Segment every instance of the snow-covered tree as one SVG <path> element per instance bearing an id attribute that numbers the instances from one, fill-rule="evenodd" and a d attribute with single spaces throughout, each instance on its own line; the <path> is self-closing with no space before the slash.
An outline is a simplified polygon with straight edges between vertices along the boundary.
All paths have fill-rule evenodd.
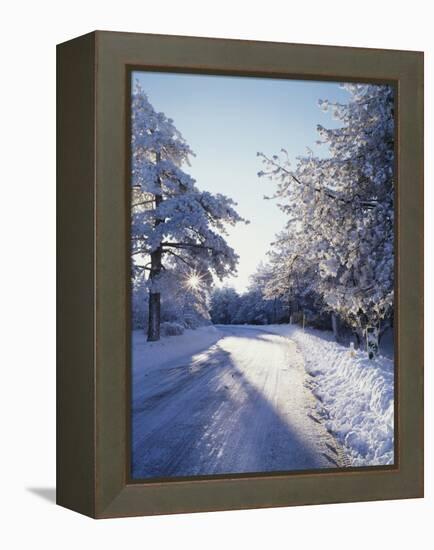
<path id="1" fill-rule="evenodd" d="M 148 272 L 149 303 L 148 340 L 159 340 L 161 294 L 164 290 L 165 274 L 174 264 L 184 263 L 192 277 L 199 272 L 202 277 L 212 273 L 220 279 L 235 272 L 238 257 L 225 241 L 226 227 L 243 220 L 234 209 L 235 203 L 228 197 L 199 190 L 194 179 L 182 169 L 188 164 L 193 152 L 172 121 L 163 113 L 156 112 L 141 87 L 136 84 L 132 96 L 132 133 L 131 137 L 132 157 L 132 184 L 134 189 L 132 215 L 132 234 L 133 276 L 144 271 Z"/>
<path id="2" fill-rule="evenodd" d="M 239 307 L 240 297 L 234 288 L 230 287 L 215 288 L 211 296 L 210 314 L 212 322 L 216 324 L 233 324 Z"/>
<path id="3" fill-rule="evenodd" d="M 272 243 L 269 255 L 269 262 L 265 267 L 262 286 L 265 299 L 279 299 L 284 305 L 288 319 L 294 318 L 303 311 L 306 316 L 319 318 L 324 312 L 324 304 L 322 298 L 316 290 L 317 278 L 315 266 L 310 263 L 304 256 L 300 255 L 295 242 L 286 230 L 276 235 L 276 240 Z"/>
<path id="4" fill-rule="evenodd" d="M 352 327 L 360 337 L 366 330 L 376 326 L 393 313 L 394 261 L 393 256 L 394 228 L 394 96 L 391 86 L 346 84 L 346 88 L 350 95 L 347 105 L 320 101 L 320 107 L 342 123 L 338 128 L 330 130 L 318 125 L 319 143 L 328 148 L 329 154 L 324 157 L 315 156 L 312 152 L 299 160 L 296 169 L 292 169 L 286 151 L 282 150 L 280 155 L 269 157 L 259 153 L 266 167 L 258 176 L 267 176 L 278 183 L 274 196 L 280 200 L 280 207 L 289 217 L 284 231 L 291 254 L 281 256 L 280 268 L 295 267 L 301 260 L 309 271 L 315 292 L 321 296 L 329 309 L 336 313 Z"/>
<path id="5" fill-rule="evenodd" d="M 204 276 L 193 275 L 188 267 L 180 261 L 177 265 L 172 259 L 162 274 L 164 281 L 164 292 L 161 296 L 161 311 L 160 318 L 161 322 L 174 322 L 186 328 L 195 328 L 210 322 L 209 307 L 211 281 Z M 134 328 L 147 328 L 147 322 L 149 302 L 149 290 L 143 271 L 133 279 L 132 307 L 132 319 Z"/>
<path id="6" fill-rule="evenodd" d="M 250 284 L 247 290 L 239 295 L 234 288 L 228 287 L 218 288 L 213 291 L 211 298 L 211 307 L 210 311 L 212 322 L 219 324 L 249 324 L 262 325 L 282 322 L 287 319 L 284 306 L 282 300 L 277 297 L 273 297 L 267 298 L 264 294 L 265 279 L 268 275 L 266 267 L 268 267 L 261 264 L 251 278 Z"/>
<path id="7" fill-rule="evenodd" d="M 142 274 L 139 274 L 132 279 L 132 301 L 131 305 L 132 309 L 132 316 L 131 320 L 133 329 L 144 329 L 147 325 L 147 317 L 149 305 L 148 300 L 148 290 L 145 279 Z"/>

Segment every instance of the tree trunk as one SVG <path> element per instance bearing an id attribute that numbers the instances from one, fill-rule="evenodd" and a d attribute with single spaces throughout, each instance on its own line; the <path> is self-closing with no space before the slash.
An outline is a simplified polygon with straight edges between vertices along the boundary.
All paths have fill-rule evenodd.
<path id="1" fill-rule="evenodd" d="M 340 341 L 339 320 L 336 314 L 335 313 L 331 313 L 331 318 L 332 328 L 336 343 Z"/>
<path id="2" fill-rule="evenodd" d="M 356 330 L 354 331 L 353 332 L 356 339 L 356 348 L 359 349 L 360 349 L 360 338 L 358 333 Z"/>
<path id="3" fill-rule="evenodd" d="M 149 308 L 147 341 L 158 341 L 160 338 L 160 292 L 153 291 L 152 284 L 152 280 L 160 274 L 161 270 L 161 248 L 159 248 L 151 254 L 151 270 L 150 274 L 151 284 L 149 294 Z"/>
<path id="4" fill-rule="evenodd" d="M 358 315 L 356 328 L 353 329 L 356 335 L 358 345 L 358 349 L 366 351 L 367 350 L 366 345 L 366 328 L 368 324 L 368 318 L 364 313 L 360 311 Z"/>
<path id="5" fill-rule="evenodd" d="M 365 346 L 365 334 L 363 329 L 359 327 L 352 330 L 356 338 L 357 345 L 357 349 L 362 350 L 364 350 Z"/>
<path id="6" fill-rule="evenodd" d="M 148 334 L 147 341 L 158 341 L 160 338 L 160 293 L 150 293 L 149 302 L 149 311 L 148 330 Z"/>
<path id="7" fill-rule="evenodd" d="M 161 308 L 160 303 L 160 292 L 154 290 L 153 285 L 154 280 L 160 275 L 162 268 L 162 248 L 160 245 L 155 251 L 151 253 L 150 285 L 149 296 L 149 305 L 148 326 L 147 341 L 158 341 L 160 338 L 160 312 Z M 163 200 L 162 195 L 157 193 L 155 196 L 155 208 L 157 209 Z M 160 153 L 156 153 L 156 165 L 161 161 L 161 157 Z M 163 221 L 157 217 L 155 221 L 155 228 Z M 157 187 L 161 188 L 161 180 L 158 176 L 157 181 Z"/>

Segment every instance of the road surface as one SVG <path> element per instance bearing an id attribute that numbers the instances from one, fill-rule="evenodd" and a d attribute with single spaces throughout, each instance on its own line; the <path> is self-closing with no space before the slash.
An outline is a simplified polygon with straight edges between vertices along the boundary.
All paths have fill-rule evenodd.
<path id="1" fill-rule="evenodd" d="M 315 399 L 308 388 L 308 377 L 303 366 L 303 359 L 294 342 L 286 338 L 255 328 L 218 326 L 223 336 L 218 342 L 199 354 L 175 361 L 169 367 L 147 371 L 145 366 L 134 374 L 133 383 L 132 430 L 132 478 L 137 479 L 298 470 L 341 467 L 344 463 L 343 452 L 315 414 Z"/>

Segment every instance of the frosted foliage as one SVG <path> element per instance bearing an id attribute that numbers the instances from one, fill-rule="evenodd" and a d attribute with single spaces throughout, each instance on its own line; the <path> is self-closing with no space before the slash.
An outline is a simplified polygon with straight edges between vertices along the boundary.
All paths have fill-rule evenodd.
<path id="1" fill-rule="evenodd" d="M 210 309 L 211 320 L 215 323 L 220 324 L 247 324 L 261 325 L 279 322 L 289 322 L 289 317 L 287 314 L 287 309 L 282 300 L 275 298 L 268 299 L 264 291 L 265 285 L 265 281 L 268 276 L 267 267 L 260 263 L 256 272 L 251 276 L 249 288 L 243 294 L 238 294 L 235 289 L 228 287 L 224 287 L 219 289 L 215 289 L 211 296 Z"/>
<path id="2" fill-rule="evenodd" d="M 155 112 L 146 95 L 140 87 L 136 86 L 132 100 L 132 184 L 139 194 L 149 198 L 147 203 L 140 207 L 133 209 L 132 227 L 134 239 L 134 252 L 148 254 L 161 246 L 167 254 L 177 252 L 181 256 L 193 256 L 202 266 L 203 270 L 211 270 L 222 278 L 235 270 L 238 258 L 234 251 L 228 246 L 223 236 L 227 225 L 231 226 L 243 220 L 235 210 L 235 204 L 233 200 L 223 195 L 200 191 L 197 187 L 195 180 L 181 168 L 183 164 L 189 164 L 189 157 L 194 154 L 171 120 L 162 113 Z M 156 195 L 161 196 L 161 203 L 156 205 L 153 199 Z"/>
<path id="3" fill-rule="evenodd" d="M 345 88 L 349 94 L 349 104 L 337 104 L 326 101 L 319 101 L 320 108 L 342 123 L 337 129 L 328 129 L 318 125 L 319 143 L 329 148 L 330 156 L 322 159 L 311 152 L 298 159 L 296 167 L 292 168 L 285 150 L 271 157 L 258 153 L 264 164 L 264 170 L 259 173 L 259 177 L 267 177 L 278 184 L 273 198 L 279 199 L 279 206 L 288 216 L 287 224 L 274 246 L 271 255 L 272 276 L 268 284 L 269 293 L 279 295 L 300 290 L 298 281 L 304 279 L 303 285 L 323 299 L 326 307 L 336 313 L 356 330 L 374 325 L 391 315 L 393 308 L 394 259 L 393 251 L 394 229 L 394 120 L 393 115 L 394 103 L 393 88 L 386 86 L 346 84 Z"/>
<path id="4" fill-rule="evenodd" d="M 132 210 L 132 279 L 144 279 L 148 288 L 155 293 L 160 291 L 164 306 L 165 296 L 183 294 L 182 309 L 196 310 L 203 320 L 209 317 L 206 303 L 213 275 L 221 279 L 236 272 L 238 256 L 225 240 L 227 228 L 243 220 L 236 211 L 234 201 L 223 195 L 200 191 L 195 181 L 183 168 L 189 165 L 189 160 L 194 154 L 172 120 L 163 113 L 156 112 L 138 83 L 133 89 L 131 123 L 132 127 L 131 142 L 132 157 L 131 164 L 133 193 Z M 201 283 L 200 288 L 185 290 L 185 283 L 191 273 L 199 274 Z M 150 257 L 155 252 L 161 253 L 161 267 L 152 272 Z M 133 287 L 141 292 L 143 288 L 137 284 Z"/>

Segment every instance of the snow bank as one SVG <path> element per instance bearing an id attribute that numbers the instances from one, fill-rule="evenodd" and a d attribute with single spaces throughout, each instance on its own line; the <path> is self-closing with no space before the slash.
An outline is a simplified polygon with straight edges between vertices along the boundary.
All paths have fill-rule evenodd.
<path id="1" fill-rule="evenodd" d="M 133 370 L 137 373 L 143 370 L 147 372 L 157 369 L 173 366 L 173 361 L 177 360 L 181 360 L 206 349 L 217 342 L 223 335 L 215 326 L 204 326 L 196 329 L 186 329 L 183 334 L 174 336 L 163 336 L 158 342 L 147 342 L 145 334 L 143 330 L 133 330 L 132 335 L 132 356 Z"/>
<path id="2" fill-rule="evenodd" d="M 262 328 L 268 331 L 289 337 L 296 342 L 304 357 L 306 370 L 312 378 L 310 386 L 318 401 L 318 413 L 323 417 L 326 426 L 344 446 L 352 466 L 365 466 L 394 464 L 394 360 L 380 355 L 372 361 L 368 359 L 366 353 L 348 348 L 334 342 L 332 333 L 308 329 L 304 331 L 296 325 L 274 325 Z"/>

